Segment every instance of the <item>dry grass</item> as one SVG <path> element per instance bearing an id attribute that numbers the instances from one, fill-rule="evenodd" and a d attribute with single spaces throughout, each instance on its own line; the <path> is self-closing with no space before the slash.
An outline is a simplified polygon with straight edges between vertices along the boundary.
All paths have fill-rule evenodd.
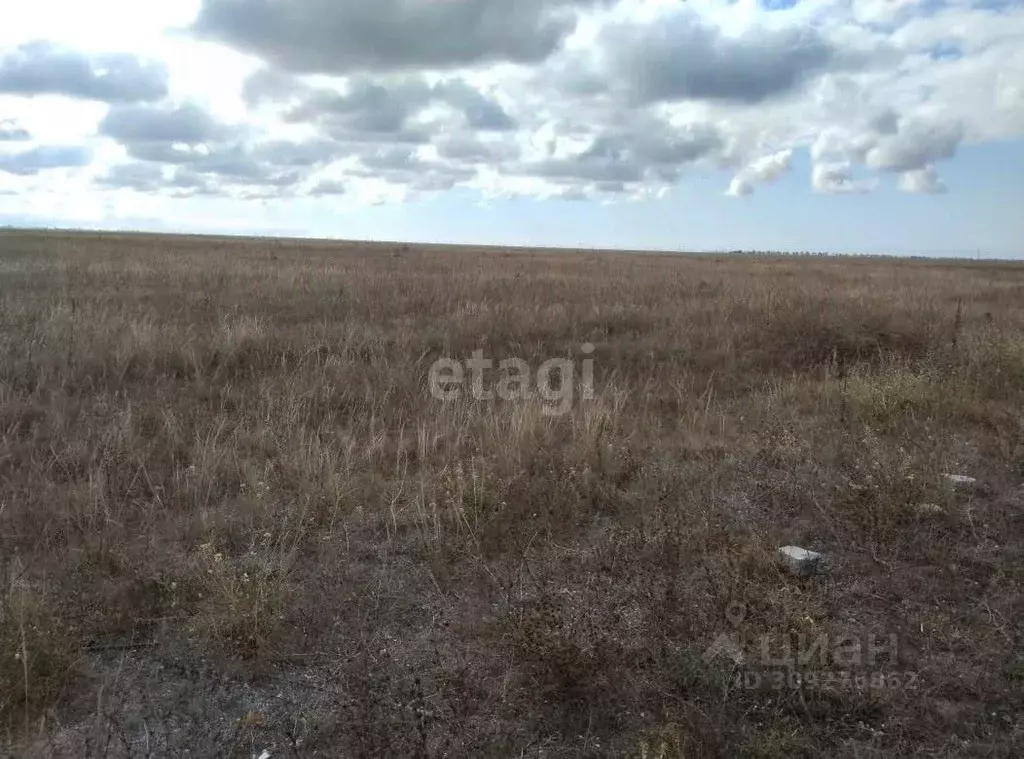
<path id="1" fill-rule="evenodd" d="M 737 256 L 689 257 L 115 235 L 6 232 L 0 242 L 0 745 L 21 755 L 116 756 L 283 755 L 750 756 L 1013 755 L 1024 738 L 1021 606 L 1024 445 L 1024 267 L 1013 264 Z M 573 357 L 593 342 L 596 395 L 561 416 L 546 416 L 541 401 L 436 401 L 427 390 L 428 367 L 440 356 L 519 357 L 535 368 L 550 357 Z M 898 654 L 879 667 L 914 684 L 872 688 L 868 680 L 822 684 L 843 668 L 829 656 L 797 687 L 773 688 L 767 672 L 703 654 L 722 632 L 755 649 L 760 636 L 898 636 Z M 825 552 L 829 571 L 802 581 L 779 571 L 773 550 L 787 543 Z M 943 472 L 969 473 L 984 484 L 976 493 L 953 493 Z"/>

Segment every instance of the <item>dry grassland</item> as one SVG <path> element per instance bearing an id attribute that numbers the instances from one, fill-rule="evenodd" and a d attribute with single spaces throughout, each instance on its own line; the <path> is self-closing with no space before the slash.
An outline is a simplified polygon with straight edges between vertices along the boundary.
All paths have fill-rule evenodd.
<path id="1" fill-rule="evenodd" d="M 1017 264 L 748 256 L 669 256 L 9 231 L 0 239 L 0 752 L 38 756 L 280 756 L 1011 756 L 1024 743 L 1024 607 L 1024 266 Z M 553 356 L 575 359 L 592 342 L 596 397 L 549 417 L 541 400 L 439 402 L 428 392 L 428 369 L 438 357 L 518 357 L 534 368 Z M 825 554 L 824 572 L 801 579 L 780 569 L 775 549 L 790 543 Z M 886 640 L 874 660 L 843 660 L 833 644 Z M 784 643 L 827 640 L 825 655 L 784 657 Z M 705 655 L 723 633 L 742 646 L 747 658 Z M 980 486 L 954 492 L 943 473 L 971 474 Z"/>

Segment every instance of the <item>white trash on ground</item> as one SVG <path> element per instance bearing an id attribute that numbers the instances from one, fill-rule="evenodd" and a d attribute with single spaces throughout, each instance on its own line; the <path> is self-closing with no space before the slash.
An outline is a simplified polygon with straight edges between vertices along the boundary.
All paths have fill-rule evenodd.
<path id="1" fill-rule="evenodd" d="M 978 485 L 978 481 L 976 478 L 960 474 L 955 474 L 945 473 L 941 476 L 956 490 L 963 491 L 971 491 L 976 489 Z"/>
<path id="2" fill-rule="evenodd" d="M 786 546 L 778 549 L 781 559 L 791 573 L 801 577 L 806 577 L 816 574 L 821 568 L 823 556 L 824 555 L 795 546 Z"/>

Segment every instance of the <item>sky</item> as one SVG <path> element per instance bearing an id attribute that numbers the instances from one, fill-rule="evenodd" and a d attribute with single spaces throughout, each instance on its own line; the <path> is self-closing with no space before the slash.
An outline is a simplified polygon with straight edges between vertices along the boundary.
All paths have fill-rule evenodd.
<path id="1" fill-rule="evenodd" d="M 35 0 L 5 9 L 0 32 L 0 226 L 47 226 L 521 245 L 678 250 L 773 250 L 1024 258 L 1024 0 L 146 0 Z"/>

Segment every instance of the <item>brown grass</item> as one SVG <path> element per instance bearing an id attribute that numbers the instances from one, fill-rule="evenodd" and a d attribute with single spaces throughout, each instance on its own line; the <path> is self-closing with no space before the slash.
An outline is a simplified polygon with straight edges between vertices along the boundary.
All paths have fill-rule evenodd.
<path id="1" fill-rule="evenodd" d="M 273 755 L 759 756 L 1014 755 L 1024 739 L 1021 603 L 1024 454 L 1024 267 L 1016 264 L 722 255 L 700 257 L 11 231 L 0 236 L 0 750 L 43 756 Z M 596 396 L 561 416 L 545 416 L 540 401 L 437 401 L 428 393 L 428 367 L 440 356 L 519 357 L 535 369 L 548 358 L 574 357 L 593 342 Z M 703 655 L 723 632 L 755 652 L 760 638 L 897 636 L 898 652 L 879 665 L 802 662 L 803 682 L 772 686 L 778 668 Z M 826 553 L 827 572 L 800 580 L 780 571 L 773 552 L 788 543 Z M 983 485 L 974 493 L 952 492 L 941 474 L 972 474 Z"/>

